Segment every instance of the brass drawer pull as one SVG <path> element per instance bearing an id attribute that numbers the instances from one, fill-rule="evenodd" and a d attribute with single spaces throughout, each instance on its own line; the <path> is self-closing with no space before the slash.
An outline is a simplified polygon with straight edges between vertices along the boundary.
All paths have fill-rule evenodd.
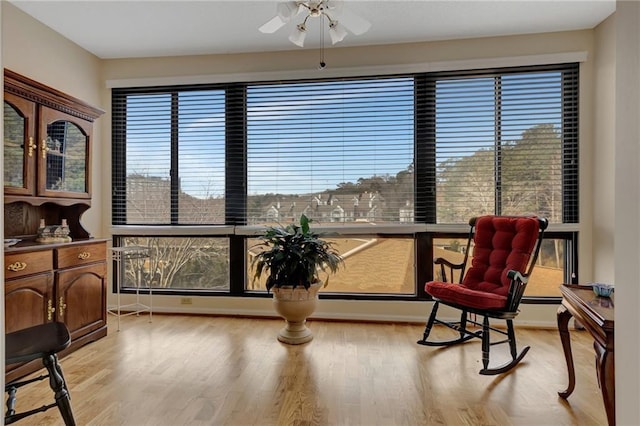
<path id="1" fill-rule="evenodd" d="M 53 300 L 49 299 L 47 305 L 47 318 L 49 321 L 53 319 L 53 314 L 55 311 L 55 307 L 54 309 L 52 301 Z"/>
<path id="2" fill-rule="evenodd" d="M 91 253 L 87 252 L 80 252 L 82 253 L 78 254 L 78 259 L 83 260 L 89 259 L 91 257 Z"/>
<path id="3" fill-rule="evenodd" d="M 42 158 L 45 159 L 47 158 L 47 153 L 49 149 L 47 146 L 47 142 L 46 139 L 43 139 L 42 142 L 40 149 L 41 149 Z"/>
<path id="4" fill-rule="evenodd" d="M 59 299 L 59 316 L 61 319 L 64 318 L 64 314 L 67 306 L 65 302 L 64 304 L 64 298 L 61 296 Z"/>
<path id="5" fill-rule="evenodd" d="M 14 272 L 24 271 L 23 270 L 27 268 L 27 263 L 18 261 L 15 262 L 7 266 L 7 270 Z"/>
<path id="6" fill-rule="evenodd" d="M 29 157 L 33 157 L 33 154 L 36 147 L 36 145 L 34 142 L 33 137 L 29 137 L 28 148 L 28 155 Z"/>

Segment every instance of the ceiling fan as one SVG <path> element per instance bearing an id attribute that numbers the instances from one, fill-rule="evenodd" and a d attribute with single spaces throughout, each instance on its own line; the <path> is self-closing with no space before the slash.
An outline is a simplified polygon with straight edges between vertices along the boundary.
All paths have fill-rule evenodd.
<path id="1" fill-rule="evenodd" d="M 355 35 L 360 35 L 368 31 L 371 25 L 367 20 L 356 15 L 345 7 L 342 0 L 310 0 L 306 1 L 290 1 L 278 3 L 276 15 L 258 29 L 264 33 L 273 33 L 283 27 L 293 18 L 299 15 L 304 15 L 304 19 L 294 27 L 289 37 L 289 41 L 303 48 L 307 30 L 306 24 L 309 18 L 326 18 L 328 23 L 330 37 L 333 45 L 340 42 L 348 35 L 347 30 Z M 323 39 L 321 33 L 321 44 Z"/>

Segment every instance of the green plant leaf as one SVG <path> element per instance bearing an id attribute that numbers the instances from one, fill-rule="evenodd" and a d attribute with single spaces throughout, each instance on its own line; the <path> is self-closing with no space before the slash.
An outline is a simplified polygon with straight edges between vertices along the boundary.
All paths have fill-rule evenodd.
<path id="1" fill-rule="evenodd" d="M 319 275 L 321 272 L 327 275 L 324 281 L 324 287 L 328 284 L 328 275 L 336 272 L 343 261 L 339 254 L 333 249 L 332 244 L 323 240 L 315 233 L 311 231 L 310 224 L 312 220 L 305 215 L 301 215 L 299 227 L 296 223 L 267 228 L 259 238 L 262 242 L 257 245 L 263 248 L 252 260 L 251 264 L 254 271 L 254 281 L 259 280 L 263 273 L 267 274 L 266 285 L 267 289 L 289 285 L 294 287 L 303 286 L 308 289 L 314 282 L 321 282 Z"/>
<path id="2" fill-rule="evenodd" d="M 309 233 L 310 226 L 309 228 L 310 219 L 305 215 L 303 213 L 300 218 L 300 224 L 302 229 L 302 233 L 306 235 L 307 234 Z"/>

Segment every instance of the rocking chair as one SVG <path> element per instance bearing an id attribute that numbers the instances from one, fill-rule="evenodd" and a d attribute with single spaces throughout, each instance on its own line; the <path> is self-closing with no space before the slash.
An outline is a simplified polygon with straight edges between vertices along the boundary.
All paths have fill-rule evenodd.
<path id="1" fill-rule="evenodd" d="M 483 375 L 494 375 L 503 373 L 511 369 L 521 361 L 531 347 L 525 347 L 519 354 L 517 350 L 513 321 L 519 312 L 518 308 L 531 273 L 538 256 L 544 232 L 549 222 L 545 219 L 533 216 L 480 216 L 469 221 L 470 231 L 463 262 L 457 265 L 442 258 L 436 258 L 433 263 L 440 265 L 441 281 L 431 281 L 426 283 L 425 290 L 435 302 L 427 322 L 423 336 L 417 343 L 429 346 L 449 346 L 465 342 L 473 338 L 482 339 L 482 356 L 483 368 L 478 372 Z M 497 367 L 489 368 L 489 356 L 490 346 L 509 342 L 511 361 Z M 434 323 L 444 325 L 458 332 L 459 337 L 444 341 L 427 341 Z M 460 321 L 453 322 L 438 320 L 436 316 L 440 304 L 461 310 Z M 506 320 L 507 330 L 497 329 L 490 326 L 489 318 Z M 508 338 L 495 342 L 490 342 L 490 332 L 498 333 Z M 447 282 L 447 267 L 451 281 L 455 270 L 459 273 L 459 283 Z M 471 265 L 465 275 L 465 270 L 473 241 L 473 254 Z M 473 314 L 484 317 L 481 324 L 477 322 L 467 314 Z M 468 323 L 480 327 L 476 330 L 468 330 Z"/>

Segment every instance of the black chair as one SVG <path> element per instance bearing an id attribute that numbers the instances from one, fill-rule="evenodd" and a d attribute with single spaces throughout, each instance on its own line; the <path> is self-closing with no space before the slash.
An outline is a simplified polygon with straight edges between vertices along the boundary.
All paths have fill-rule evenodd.
<path id="1" fill-rule="evenodd" d="M 40 358 L 48 373 L 37 377 L 20 381 L 14 381 L 5 385 L 5 391 L 8 395 L 6 412 L 4 424 L 8 425 L 31 415 L 42 412 L 57 406 L 66 426 L 74 426 L 75 422 L 71 407 L 69 394 L 61 367 L 58 362 L 57 353 L 68 347 L 71 342 L 69 331 L 63 323 L 53 322 L 38 325 L 6 334 L 5 342 L 6 346 L 5 365 L 28 362 Z M 55 395 L 55 402 L 38 408 L 18 413 L 15 412 L 16 396 L 17 390 L 21 387 L 28 384 L 46 379 L 49 378 L 49 384 Z"/>
<path id="2" fill-rule="evenodd" d="M 478 372 L 483 375 L 492 375 L 504 373 L 518 364 L 529 350 L 528 345 L 518 354 L 513 319 L 519 314 L 519 306 L 529 278 L 538 257 L 544 232 L 548 224 L 547 219 L 530 216 L 481 216 L 470 220 L 470 231 L 463 262 L 458 265 L 441 258 L 434 259 L 435 264 L 440 266 L 441 281 L 429 281 L 425 285 L 425 290 L 434 300 L 432 311 L 426 324 L 423 336 L 417 343 L 429 346 L 449 346 L 465 342 L 473 338 L 481 339 L 483 368 Z M 511 360 L 505 364 L 497 367 L 489 367 L 489 347 L 501 343 L 509 343 Z M 444 325 L 456 331 L 458 336 L 452 339 L 443 341 L 428 341 L 434 323 Z M 436 318 L 440 303 L 461 311 L 459 321 L 444 321 Z M 506 321 L 506 330 L 490 327 L 489 318 Z M 508 337 L 504 341 L 490 342 L 490 332 L 498 333 Z M 473 314 L 484 317 L 482 323 L 477 322 L 468 314 Z M 473 257 L 467 270 L 467 263 L 473 243 Z M 454 271 L 460 278 L 457 283 L 453 282 Z M 469 330 L 469 324 L 480 327 Z"/>

